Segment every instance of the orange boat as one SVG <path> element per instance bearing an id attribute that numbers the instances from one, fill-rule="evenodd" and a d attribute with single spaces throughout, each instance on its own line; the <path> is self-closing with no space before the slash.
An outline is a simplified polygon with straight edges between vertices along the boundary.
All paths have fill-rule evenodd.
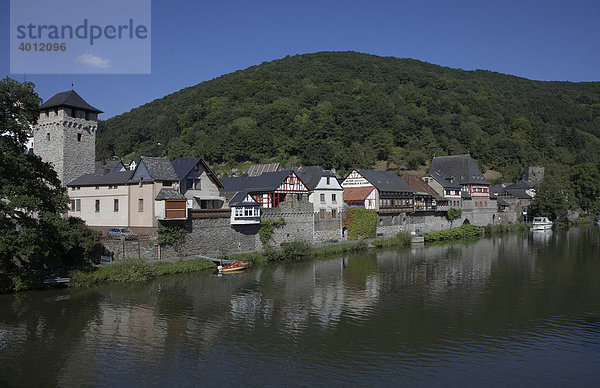
<path id="1" fill-rule="evenodd" d="M 219 272 L 231 272 L 245 269 L 249 266 L 249 262 L 243 262 L 237 261 L 232 263 L 224 265 L 219 265 L 217 268 Z"/>

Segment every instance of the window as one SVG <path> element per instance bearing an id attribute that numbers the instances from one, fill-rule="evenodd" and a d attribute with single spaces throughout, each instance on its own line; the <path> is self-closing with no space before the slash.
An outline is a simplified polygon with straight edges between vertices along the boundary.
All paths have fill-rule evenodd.
<path id="1" fill-rule="evenodd" d="M 163 187 L 168 187 L 172 186 L 172 182 L 168 181 L 163 181 L 162 184 Z"/>
<path id="2" fill-rule="evenodd" d="M 75 211 L 76 202 L 75 199 L 71 199 L 70 204 L 70 209 L 71 211 Z"/>
<path id="3" fill-rule="evenodd" d="M 97 185 L 95 187 L 96 191 L 97 190 L 101 187 Z"/>
<path id="4" fill-rule="evenodd" d="M 139 198 L 141 199 L 138 199 L 138 212 L 143 212 L 144 210 L 144 206 L 143 199 Z"/>
<path id="5" fill-rule="evenodd" d="M 332 213 L 331 211 L 332 218 L 337 218 L 337 209 L 332 209 Z"/>
<path id="6" fill-rule="evenodd" d="M 337 201 L 337 196 L 336 194 L 332 194 L 332 198 L 331 198 L 334 203 Z"/>
<path id="7" fill-rule="evenodd" d="M 75 202 L 75 211 L 81 211 L 81 199 L 76 199 Z"/>
<path id="8" fill-rule="evenodd" d="M 330 179 L 332 178 L 328 177 L 326 178 L 327 182 L 327 185 L 330 185 Z"/>
<path id="9" fill-rule="evenodd" d="M 325 209 L 320 209 L 319 214 L 320 214 L 320 218 L 325 218 Z"/>
<path id="10" fill-rule="evenodd" d="M 484 202 L 486 207 L 487 207 L 487 201 Z"/>
<path id="11" fill-rule="evenodd" d="M 100 212 L 100 200 L 95 200 L 95 212 Z"/>
<path id="12" fill-rule="evenodd" d="M 119 210 L 119 199 L 114 199 L 114 212 L 118 212 Z"/>
<path id="13" fill-rule="evenodd" d="M 201 188 L 201 182 L 200 178 L 198 178 L 194 180 L 194 189 L 196 190 L 200 190 Z"/>
<path id="14" fill-rule="evenodd" d="M 191 189 L 193 186 L 193 179 L 188 178 L 186 181 L 186 189 Z"/>
<path id="15" fill-rule="evenodd" d="M 325 202 L 325 194 L 320 194 L 320 202 L 323 203 Z"/>
<path id="16" fill-rule="evenodd" d="M 243 208 L 235 208 L 235 217 L 242 217 L 243 215 Z"/>
<path id="17" fill-rule="evenodd" d="M 83 134 L 79 133 L 78 132 L 77 137 L 78 142 L 81 142 L 82 140 L 82 135 Z"/>
<path id="18" fill-rule="evenodd" d="M 50 133 L 47 133 L 47 137 L 46 135 L 47 139 L 47 141 L 50 141 L 51 140 Z"/>

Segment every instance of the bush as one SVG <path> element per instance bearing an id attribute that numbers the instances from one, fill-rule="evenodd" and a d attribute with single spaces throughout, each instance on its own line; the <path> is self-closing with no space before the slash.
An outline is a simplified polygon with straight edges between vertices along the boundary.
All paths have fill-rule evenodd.
<path id="1" fill-rule="evenodd" d="M 482 228 L 472 225 L 464 225 L 460 227 L 434 232 L 424 234 L 424 238 L 426 242 L 467 238 L 479 237 L 483 234 Z"/>
<path id="2" fill-rule="evenodd" d="M 372 244 L 377 247 L 387 247 L 408 246 L 411 244 L 412 238 L 410 234 L 406 232 L 399 232 L 394 238 L 384 239 L 379 239 L 372 241 Z"/>
<path id="3" fill-rule="evenodd" d="M 357 240 L 359 237 L 364 238 L 376 238 L 377 215 L 376 210 L 370 210 L 360 207 L 352 208 L 347 210 L 345 222 L 344 223 L 348 230 L 348 240 Z"/>
<path id="4" fill-rule="evenodd" d="M 157 243 L 172 246 L 175 250 L 175 251 L 179 253 L 183 245 L 187 233 L 185 229 L 180 226 L 162 226 L 157 229 L 158 237 Z"/>
<path id="5" fill-rule="evenodd" d="M 275 229 L 275 228 L 285 225 L 285 219 L 281 218 L 277 220 L 271 219 L 261 220 L 260 227 L 258 231 L 259 237 L 262 243 L 265 247 L 269 246 L 269 241 L 271 238 Z"/>

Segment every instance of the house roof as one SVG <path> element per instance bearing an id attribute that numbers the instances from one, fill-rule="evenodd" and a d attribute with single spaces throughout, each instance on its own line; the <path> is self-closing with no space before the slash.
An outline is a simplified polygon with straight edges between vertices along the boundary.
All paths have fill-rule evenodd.
<path id="1" fill-rule="evenodd" d="M 280 163 L 270 163 L 272 164 L 267 164 L 253 165 L 249 167 L 247 174 L 249 177 L 253 177 L 258 176 L 266 172 L 276 172 L 281 170 L 281 166 Z"/>
<path id="2" fill-rule="evenodd" d="M 400 178 L 407 184 L 416 192 L 424 193 L 428 194 L 432 196 L 437 200 L 444 200 L 438 193 L 419 177 L 415 175 L 405 174 Z"/>
<path id="3" fill-rule="evenodd" d="M 104 113 L 98 109 L 91 106 L 80 96 L 73 90 L 58 93 L 42 104 L 39 108 L 41 110 L 59 107 L 66 107 L 78 109 L 91 112 L 100 113 Z"/>
<path id="4" fill-rule="evenodd" d="M 322 177 L 332 177 L 337 179 L 335 174 L 329 170 L 325 170 L 319 166 L 306 166 L 302 167 L 293 169 L 298 175 L 303 182 L 309 190 L 314 190 L 319 183 Z"/>
<path id="5" fill-rule="evenodd" d="M 386 171 L 366 170 L 360 169 L 356 169 L 356 171 L 381 192 L 415 192 L 402 179 L 392 172 Z"/>
<path id="6" fill-rule="evenodd" d="M 158 200 L 186 200 L 185 196 L 174 189 L 170 188 L 162 188 L 159 192 L 155 199 Z"/>
<path id="7" fill-rule="evenodd" d="M 527 181 L 523 181 L 521 180 L 514 183 L 508 184 L 504 188 L 511 189 L 530 189 L 534 188 L 537 182 Z"/>
<path id="8" fill-rule="evenodd" d="M 88 186 L 111 185 L 124 184 L 128 182 L 133 174 L 133 171 L 128 170 L 121 172 L 113 172 L 106 174 L 89 174 L 83 175 L 73 180 L 66 185 L 68 186 Z"/>
<path id="9" fill-rule="evenodd" d="M 529 199 L 533 198 L 525 191 L 528 189 L 522 188 L 513 188 L 505 187 L 504 189 L 504 193 L 508 193 L 511 196 L 515 198 L 522 199 Z"/>
<path id="10" fill-rule="evenodd" d="M 268 192 L 276 190 L 290 174 L 292 171 L 278 171 L 276 172 L 266 172 L 258 176 L 250 177 L 248 176 L 223 178 L 221 181 L 224 187 L 223 191 L 228 192 L 236 192 L 240 191 L 253 192 Z"/>
<path id="11" fill-rule="evenodd" d="M 95 161 L 95 174 L 104 174 L 107 169 L 109 173 L 114 171 L 118 168 L 125 168 L 122 162 L 118 160 L 112 160 L 106 161 L 103 160 L 99 161 Z"/>
<path id="12" fill-rule="evenodd" d="M 370 193 L 374 190 L 374 186 L 369 186 L 365 187 L 354 187 L 344 188 L 343 193 L 343 200 L 346 202 L 363 202 Z"/>
<path id="13" fill-rule="evenodd" d="M 510 205 L 503 199 L 499 197 L 497 199 L 497 203 L 498 205 L 506 207 Z"/>
<path id="14" fill-rule="evenodd" d="M 244 191 L 239 191 L 241 192 L 236 192 L 234 196 L 229 200 L 229 206 L 253 206 L 258 206 L 259 204 L 255 201 L 250 202 L 245 200 L 248 196 L 248 192 Z"/>
<path id="15" fill-rule="evenodd" d="M 448 189 L 461 189 L 460 185 L 456 183 L 453 183 L 443 178 L 439 173 L 435 172 L 431 173 L 427 175 L 429 176 L 441 185 L 442 185 L 443 188 Z"/>
<path id="16" fill-rule="evenodd" d="M 211 180 L 218 188 L 223 189 L 223 185 L 219 180 L 216 175 L 209 166 L 202 158 L 198 157 L 196 158 L 181 158 L 174 161 L 172 163 L 173 168 L 177 176 L 180 180 L 184 179 L 197 164 L 201 163 L 207 174 Z"/>
<path id="17" fill-rule="evenodd" d="M 136 169 L 140 168 L 139 166 L 143 163 L 154 181 L 177 181 L 179 180 L 175 172 L 171 163 L 168 158 L 154 157 L 150 157 L 142 156 L 136 168 Z"/>
<path id="18" fill-rule="evenodd" d="M 463 155 L 459 155 L 436 157 L 433 158 L 430 168 L 430 173 L 439 173 L 444 179 L 449 180 L 454 179 L 454 182 L 461 184 L 481 184 L 485 185 L 489 184 L 483 175 L 475 162 L 470 155 L 467 154 Z"/>

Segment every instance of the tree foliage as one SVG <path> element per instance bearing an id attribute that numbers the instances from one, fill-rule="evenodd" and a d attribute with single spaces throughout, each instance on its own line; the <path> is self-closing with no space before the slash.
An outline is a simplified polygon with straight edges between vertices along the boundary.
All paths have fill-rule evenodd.
<path id="1" fill-rule="evenodd" d="M 507 182 L 519 178 L 525 165 L 545 165 L 550 161 L 572 166 L 584 161 L 598 164 L 600 156 L 600 83 L 539 82 L 487 71 L 466 71 L 447 68 L 409 59 L 386 58 L 351 52 L 321 52 L 289 57 L 241 70 L 182 90 L 100 123 L 97 152 L 98 157 L 147 155 L 176 157 L 187 156 L 202 156 L 211 163 L 237 164 L 246 161 L 315 164 L 344 171 L 359 167 L 372 167 L 376 160 L 386 160 L 412 168 L 422 165 L 433 156 L 468 152 L 483 165 L 503 173 Z"/>

